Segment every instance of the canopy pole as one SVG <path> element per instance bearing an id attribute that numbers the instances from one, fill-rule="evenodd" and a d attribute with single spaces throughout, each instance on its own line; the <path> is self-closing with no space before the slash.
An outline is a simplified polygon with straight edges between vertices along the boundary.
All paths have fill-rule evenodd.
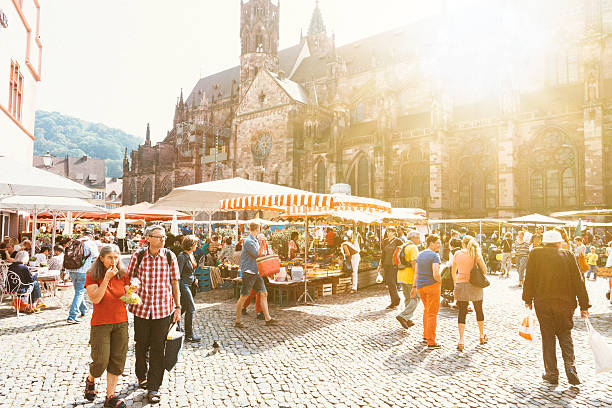
<path id="1" fill-rule="evenodd" d="M 308 269 L 307 265 L 309 249 L 309 223 L 307 210 L 306 209 L 305 220 L 305 244 L 304 267 L 304 292 L 298 300 L 298 302 L 303 298 L 305 305 L 309 302 L 314 303 L 314 301 L 310 295 L 308 291 L 307 278 L 307 273 Z"/>
<path id="2" fill-rule="evenodd" d="M 195 211 L 192 211 L 191 215 L 192 223 L 192 234 L 195 235 Z"/>
<path id="3" fill-rule="evenodd" d="M 53 249 L 55 248 L 56 236 L 56 228 L 57 212 L 54 211 L 53 213 L 52 232 L 52 255 L 53 253 Z"/>
<path id="4" fill-rule="evenodd" d="M 212 239 L 212 213 L 210 212 L 208 212 L 208 219 L 209 217 L 208 224 L 208 228 L 209 226 L 208 233 L 208 238 L 211 239 Z"/>
<path id="5" fill-rule="evenodd" d="M 236 236 L 236 244 L 239 240 L 240 235 L 239 232 L 239 225 L 238 223 L 239 217 L 237 209 L 235 212 L 235 218 Z"/>
<path id="6" fill-rule="evenodd" d="M 32 258 L 35 254 L 36 241 L 37 231 L 37 220 L 38 210 L 34 210 L 33 215 L 33 220 L 32 237 L 31 252 L 31 256 Z"/>

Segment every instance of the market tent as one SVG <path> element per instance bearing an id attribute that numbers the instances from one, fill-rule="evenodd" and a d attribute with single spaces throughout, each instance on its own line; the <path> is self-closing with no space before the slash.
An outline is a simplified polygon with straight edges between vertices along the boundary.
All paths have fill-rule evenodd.
<path id="1" fill-rule="evenodd" d="M 604 216 L 612 216 L 612 209 L 591 209 L 589 210 L 585 210 L 569 211 L 552 213 L 551 216 L 561 218 L 569 217 L 590 216 L 595 216 L 599 215 Z"/>
<path id="2" fill-rule="evenodd" d="M 483 219 L 430 219 L 428 222 L 429 225 L 441 225 L 446 224 L 459 225 L 468 228 L 484 228 L 488 229 L 493 228 L 499 228 L 500 225 L 507 225 L 507 221 L 502 219 L 485 218 Z"/>
<path id="3" fill-rule="evenodd" d="M 525 224 L 548 225 L 565 225 L 566 221 L 561 220 L 535 213 L 521 217 L 513 218 L 507 221 L 513 224 Z"/>
<path id="4" fill-rule="evenodd" d="M 417 208 L 391 208 L 391 214 L 381 215 L 382 220 L 387 222 L 391 221 L 400 222 L 427 222 L 427 215 L 425 210 Z"/>
<path id="5" fill-rule="evenodd" d="M 191 212 L 214 212 L 219 211 L 219 200 L 262 194 L 285 194 L 298 193 L 309 194 L 308 192 L 293 188 L 236 177 L 236 178 L 213 181 L 180 187 L 173 189 L 169 194 L 162 198 L 153 205 L 152 209 L 160 209 L 175 210 Z"/>
<path id="6" fill-rule="evenodd" d="M 5 157 L 0 157 L 0 196 L 33 196 L 92 198 L 93 191 L 81 184 L 75 182 L 69 179 L 35 167 L 11 160 Z"/>
<path id="7" fill-rule="evenodd" d="M 153 205 L 147 202 L 143 202 L 138 204 L 128 206 L 124 206 L 114 209 L 106 214 L 106 219 L 119 219 L 123 213 L 126 218 L 150 221 L 159 221 L 172 220 L 175 215 L 177 219 L 181 220 L 190 219 L 189 215 L 173 210 L 164 210 L 152 208 Z"/>
<path id="8" fill-rule="evenodd" d="M 55 222 L 59 211 L 82 211 L 104 213 L 106 210 L 89 203 L 79 198 L 61 197 L 31 196 L 17 196 L 13 195 L 0 199 L 0 208 L 15 209 L 29 211 L 33 213 L 32 246 L 31 256 L 34 255 L 37 231 L 36 228 L 38 213 L 42 211 L 50 211 L 53 216 L 53 235 L 52 242 L 55 246 Z"/>

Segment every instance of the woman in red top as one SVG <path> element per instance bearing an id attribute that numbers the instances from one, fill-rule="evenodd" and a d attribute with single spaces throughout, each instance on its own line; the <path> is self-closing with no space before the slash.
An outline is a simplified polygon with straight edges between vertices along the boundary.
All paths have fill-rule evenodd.
<path id="1" fill-rule="evenodd" d="M 85 399 L 92 401 L 96 398 L 95 383 L 95 378 L 100 378 L 105 370 L 107 374 L 107 394 L 104 407 L 121 408 L 126 406 L 124 402 L 115 395 L 115 391 L 119 376 L 123 373 L 128 347 L 128 318 L 125 304 L 120 298 L 125 295 L 130 284 L 129 276 L 119 261 L 120 255 L 119 248 L 115 245 L 106 245 L 101 248 L 99 257 L 95 261 L 86 276 L 85 286 L 88 294 L 93 304 L 90 338 L 92 363 L 90 365 L 90 373 L 86 379 Z"/>

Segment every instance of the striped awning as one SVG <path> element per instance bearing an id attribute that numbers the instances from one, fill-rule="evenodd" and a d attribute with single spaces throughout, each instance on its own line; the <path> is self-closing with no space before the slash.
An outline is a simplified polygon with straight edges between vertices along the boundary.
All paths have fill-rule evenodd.
<path id="1" fill-rule="evenodd" d="M 390 203 L 374 199 L 362 197 L 343 195 L 311 194 L 288 194 L 284 195 L 271 195 L 251 196 L 222 200 L 220 202 L 220 211 L 249 210 L 271 210 L 281 212 L 302 212 L 340 210 L 347 211 L 356 210 L 372 212 L 391 212 L 391 207 Z"/>

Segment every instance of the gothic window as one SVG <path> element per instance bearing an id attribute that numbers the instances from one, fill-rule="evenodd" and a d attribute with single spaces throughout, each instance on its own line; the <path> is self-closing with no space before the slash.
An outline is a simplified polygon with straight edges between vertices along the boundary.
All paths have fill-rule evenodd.
<path id="1" fill-rule="evenodd" d="M 316 192 L 319 193 L 324 194 L 326 191 L 326 170 L 325 165 L 322 160 L 317 164 L 316 171 Z"/>
<path id="2" fill-rule="evenodd" d="M 403 198 L 420 199 L 420 206 L 426 207 L 429 196 L 429 160 L 418 147 L 413 147 L 406 156 L 407 161 L 403 165 L 401 169 L 400 191 Z"/>
<path id="3" fill-rule="evenodd" d="M 163 197 L 170 193 L 172 190 L 172 181 L 170 176 L 166 176 L 168 177 L 165 177 L 160 185 L 160 191 L 158 197 L 157 196 L 158 199 Z"/>
<path id="4" fill-rule="evenodd" d="M 571 49 L 563 50 L 557 56 L 556 66 L 557 68 L 557 83 L 558 85 L 574 83 L 581 80 L 580 59 L 579 51 L 576 47 Z"/>
<path id="5" fill-rule="evenodd" d="M 497 205 L 497 183 L 496 164 L 492 150 L 483 138 L 476 138 L 465 143 L 465 148 L 463 152 L 459 154 L 458 169 L 461 176 L 458 180 L 458 188 L 459 208 L 465 210 L 482 214 L 488 209 L 494 209 Z"/>
<path id="6" fill-rule="evenodd" d="M 355 108 L 352 112 L 352 121 L 356 123 L 356 122 L 360 122 L 364 120 L 364 105 L 362 101 L 361 103 L 357 104 Z"/>
<path id="7" fill-rule="evenodd" d="M 263 52 L 263 47 L 264 41 L 262 32 L 261 31 L 257 33 L 255 38 L 256 52 L 260 53 Z"/>
<path id="8" fill-rule="evenodd" d="M 533 210 L 573 209 L 578 203 L 578 196 L 576 174 L 577 176 L 577 166 L 576 151 L 569 137 L 557 129 L 548 129 L 542 134 L 537 135 L 534 139 L 535 143 L 528 146 L 530 154 L 527 158 L 530 172 L 529 180 L 530 202 Z"/>
<path id="9" fill-rule="evenodd" d="M 486 178 L 485 194 L 486 200 L 486 206 L 488 209 L 492 209 L 496 208 L 497 204 L 497 181 L 495 175 L 491 173 L 489 173 Z"/>
<path id="10" fill-rule="evenodd" d="M 469 178 L 467 181 L 465 178 L 459 182 L 459 205 L 460 209 L 469 209 L 470 207 L 470 191 Z"/>
<path id="11" fill-rule="evenodd" d="M 135 183 L 131 183 L 128 187 L 127 192 L 128 190 L 128 199 L 127 204 L 129 205 L 133 205 L 137 203 L 137 193 Z"/>
<path id="12" fill-rule="evenodd" d="M 482 172 L 478 171 L 472 175 L 471 184 L 471 207 L 475 209 L 480 209 L 485 208 L 484 195 L 485 190 L 484 183 L 484 177 Z"/>
<path id="13" fill-rule="evenodd" d="M 150 203 L 153 201 L 152 192 L 152 184 L 151 179 L 147 179 L 144 184 L 142 190 L 142 198 L 141 202 L 146 202 Z"/>
<path id="14" fill-rule="evenodd" d="M 370 196 L 370 167 L 369 162 L 366 156 L 362 155 L 354 164 L 349 174 L 348 180 L 351 187 L 352 194 L 359 196 Z"/>

